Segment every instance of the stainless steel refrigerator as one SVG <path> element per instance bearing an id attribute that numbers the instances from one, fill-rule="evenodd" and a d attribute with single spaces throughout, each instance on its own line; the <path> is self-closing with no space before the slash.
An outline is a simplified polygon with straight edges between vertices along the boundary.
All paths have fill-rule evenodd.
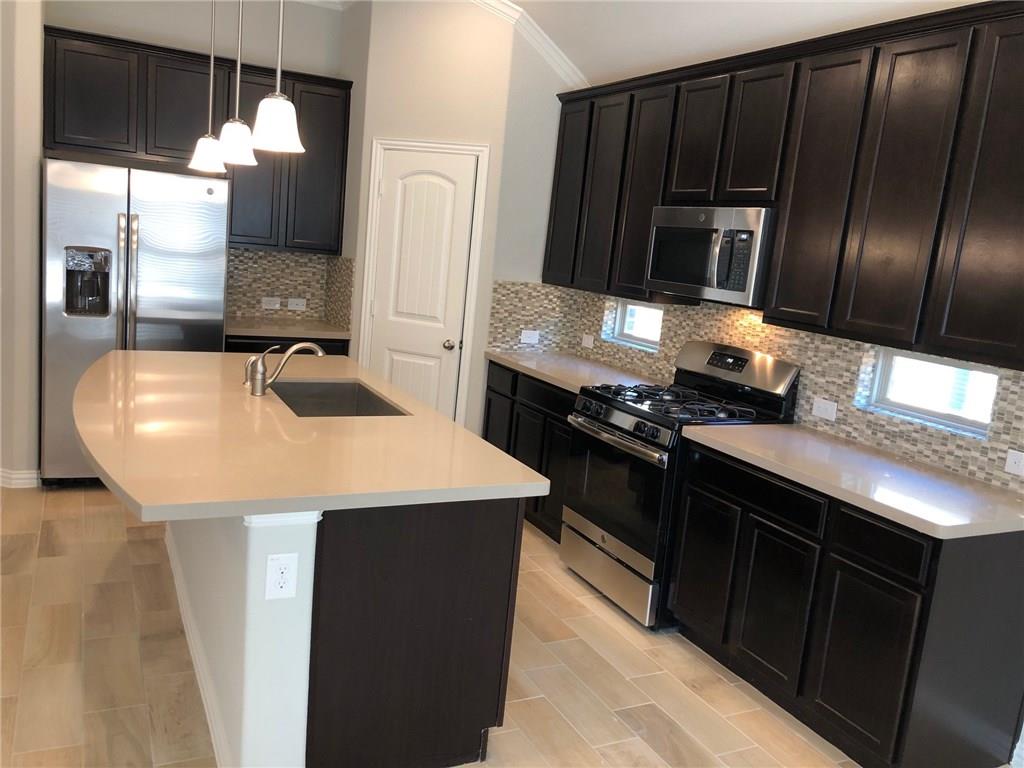
<path id="1" fill-rule="evenodd" d="M 44 480 L 90 477 L 96 475 L 79 449 L 72 418 L 72 397 L 79 378 L 94 361 L 113 349 L 222 351 L 223 345 L 228 189 L 227 180 L 155 172 L 49 159 L 44 168 L 43 301 L 41 371 L 41 475 Z"/>

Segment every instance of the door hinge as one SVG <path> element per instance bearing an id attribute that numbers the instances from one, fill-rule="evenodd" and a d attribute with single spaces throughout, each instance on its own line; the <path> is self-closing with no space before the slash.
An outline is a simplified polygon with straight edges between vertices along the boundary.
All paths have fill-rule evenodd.
<path id="1" fill-rule="evenodd" d="M 369 315 L 372 319 L 375 315 L 375 301 L 371 297 L 369 305 Z"/>
<path id="2" fill-rule="evenodd" d="M 383 179 L 380 175 L 377 180 L 377 196 L 382 198 L 383 194 Z"/>

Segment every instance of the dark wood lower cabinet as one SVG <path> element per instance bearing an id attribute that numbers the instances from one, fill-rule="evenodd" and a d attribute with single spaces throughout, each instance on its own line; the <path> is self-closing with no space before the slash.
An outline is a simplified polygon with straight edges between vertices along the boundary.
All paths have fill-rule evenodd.
<path id="1" fill-rule="evenodd" d="M 556 541 L 560 541 L 561 533 L 562 510 L 564 503 L 572 434 L 572 428 L 565 422 L 547 417 L 545 421 L 543 444 L 543 462 L 541 474 L 549 478 L 551 485 L 549 495 L 539 498 L 536 518 L 533 522 L 550 537 Z"/>
<path id="2" fill-rule="evenodd" d="M 269 337 L 227 336 L 225 340 L 225 352 L 243 352 L 253 354 L 260 354 L 276 344 L 283 351 L 293 344 L 303 341 L 312 341 L 320 346 L 329 355 L 349 355 L 349 339 L 330 339 Z"/>
<path id="3" fill-rule="evenodd" d="M 752 672 L 793 695 L 797 693 L 803 661 L 820 550 L 820 546 L 788 531 L 754 514 L 749 514 L 744 519 L 742 536 L 743 546 L 737 583 L 733 645 L 741 664 L 748 666 Z"/>
<path id="4" fill-rule="evenodd" d="M 513 399 L 489 389 L 485 392 L 485 403 L 483 421 L 483 438 L 505 452 L 509 452 L 513 414 Z"/>
<path id="5" fill-rule="evenodd" d="M 545 418 L 543 413 L 517 402 L 514 407 L 510 445 L 510 455 L 537 472 L 542 472 L 544 429 Z M 530 497 L 521 500 L 527 520 L 536 525 L 539 521 L 540 498 Z"/>
<path id="6" fill-rule="evenodd" d="M 1024 704 L 1024 531 L 938 540 L 817 494 L 721 455 L 701 449 L 689 451 L 676 555 L 674 592 L 668 603 L 681 624 L 680 631 L 866 768 L 997 768 L 1007 763 L 1020 737 Z M 819 526 L 811 513 L 816 503 L 824 505 Z"/>
<path id="7" fill-rule="evenodd" d="M 486 730 L 502 722 L 511 643 L 522 521 L 516 498 L 325 512 L 317 534 L 311 651 L 306 766 L 359 766 L 363 768 L 429 768 L 474 762 L 485 757 Z"/>

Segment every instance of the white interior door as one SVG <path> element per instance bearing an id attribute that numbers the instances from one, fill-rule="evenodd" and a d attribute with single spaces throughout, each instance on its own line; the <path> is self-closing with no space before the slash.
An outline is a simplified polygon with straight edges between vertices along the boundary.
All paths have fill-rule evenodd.
<path id="1" fill-rule="evenodd" d="M 451 417 L 455 415 L 472 230 L 478 158 L 469 154 L 389 148 L 384 150 L 378 191 L 380 198 L 376 238 L 375 273 L 371 299 L 368 367 L 417 398 Z"/>

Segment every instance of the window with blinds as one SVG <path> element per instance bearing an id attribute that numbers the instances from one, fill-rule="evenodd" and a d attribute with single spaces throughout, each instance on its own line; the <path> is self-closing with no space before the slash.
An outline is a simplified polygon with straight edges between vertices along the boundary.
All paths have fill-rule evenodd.
<path id="1" fill-rule="evenodd" d="M 882 349 L 879 353 L 872 405 L 883 410 L 941 426 L 985 436 L 991 422 L 998 382 L 998 375 L 987 367 L 964 363 L 951 364 L 946 360 L 910 352 Z"/>

